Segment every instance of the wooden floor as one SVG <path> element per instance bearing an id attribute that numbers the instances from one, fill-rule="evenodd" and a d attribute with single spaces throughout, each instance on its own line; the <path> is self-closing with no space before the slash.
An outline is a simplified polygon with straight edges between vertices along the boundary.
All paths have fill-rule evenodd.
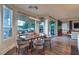
<path id="1" fill-rule="evenodd" d="M 77 46 L 77 40 L 71 40 L 71 54 L 74 55 L 79 55 L 79 54 Z"/>
<path id="2" fill-rule="evenodd" d="M 77 44 L 76 40 L 72 40 L 68 37 L 66 36 L 62 36 L 60 37 L 56 37 L 51 39 L 51 45 L 52 49 L 51 50 L 47 49 L 45 51 L 45 55 L 78 55 L 79 53 L 78 52 L 77 45 L 75 44 Z M 16 53 L 16 49 L 14 47 L 13 49 L 6 53 L 6 55 L 18 55 Z"/>
<path id="3" fill-rule="evenodd" d="M 47 50 L 49 51 L 45 53 L 48 55 L 70 55 L 71 53 L 71 49 L 70 45 L 69 41 L 70 43 L 70 38 L 63 36 L 61 37 L 57 37 L 53 38 L 51 42 L 52 46 L 52 50 L 51 51 Z"/>

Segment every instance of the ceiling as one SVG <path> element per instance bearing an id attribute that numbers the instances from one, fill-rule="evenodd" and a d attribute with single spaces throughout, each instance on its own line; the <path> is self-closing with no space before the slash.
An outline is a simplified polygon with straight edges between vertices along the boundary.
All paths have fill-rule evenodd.
<path id="1" fill-rule="evenodd" d="M 28 13 L 27 11 L 31 12 L 33 14 L 31 15 L 37 16 L 41 16 L 39 17 L 44 16 L 44 17 L 47 16 L 51 16 L 55 18 L 56 19 L 63 19 L 61 20 L 65 19 L 69 19 L 73 18 L 71 19 L 78 17 L 79 17 L 79 4 L 16 4 L 13 6 L 20 8 L 24 10 Z M 32 9 L 27 7 L 31 6 L 30 5 L 39 7 L 38 8 L 38 10 Z"/>

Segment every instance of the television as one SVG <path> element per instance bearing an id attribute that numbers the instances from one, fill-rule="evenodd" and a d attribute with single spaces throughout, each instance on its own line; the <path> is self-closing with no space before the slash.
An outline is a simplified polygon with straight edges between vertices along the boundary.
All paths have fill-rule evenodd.
<path id="1" fill-rule="evenodd" d="M 79 22 L 75 22 L 77 23 L 74 23 L 74 27 L 75 29 L 79 29 Z"/>

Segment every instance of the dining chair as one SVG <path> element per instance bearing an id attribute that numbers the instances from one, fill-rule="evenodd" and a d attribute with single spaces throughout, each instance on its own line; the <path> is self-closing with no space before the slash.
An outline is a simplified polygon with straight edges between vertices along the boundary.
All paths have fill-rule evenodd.
<path id="1" fill-rule="evenodd" d="M 17 40 L 17 50 L 18 54 L 28 54 L 29 46 L 29 40 L 23 40 L 25 41 L 19 40 Z"/>
<path id="2" fill-rule="evenodd" d="M 36 38 L 33 42 L 33 48 L 34 48 L 36 53 L 39 54 L 44 54 L 44 40 L 43 40 L 39 38 L 37 40 Z"/>
<path id="3" fill-rule="evenodd" d="M 45 42 L 44 47 L 46 49 L 50 49 L 50 51 L 52 47 L 51 46 L 51 38 L 47 37 L 45 38 L 44 39 Z"/>

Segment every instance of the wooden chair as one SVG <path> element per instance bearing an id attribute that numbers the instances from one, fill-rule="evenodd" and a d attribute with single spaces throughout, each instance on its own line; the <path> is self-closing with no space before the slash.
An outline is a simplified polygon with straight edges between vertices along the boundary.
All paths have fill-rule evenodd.
<path id="1" fill-rule="evenodd" d="M 44 52 L 44 40 L 41 40 L 39 37 L 37 40 L 36 38 L 33 42 L 33 48 L 36 50 L 37 54 L 45 54 L 41 52 Z"/>
<path id="2" fill-rule="evenodd" d="M 51 39 L 47 37 L 48 38 L 44 38 L 45 43 L 44 44 L 44 48 L 46 49 L 50 49 L 51 51 Z"/>
<path id="3" fill-rule="evenodd" d="M 29 40 L 21 41 L 23 40 L 17 40 L 17 50 L 18 54 L 28 54 L 29 44 Z"/>

